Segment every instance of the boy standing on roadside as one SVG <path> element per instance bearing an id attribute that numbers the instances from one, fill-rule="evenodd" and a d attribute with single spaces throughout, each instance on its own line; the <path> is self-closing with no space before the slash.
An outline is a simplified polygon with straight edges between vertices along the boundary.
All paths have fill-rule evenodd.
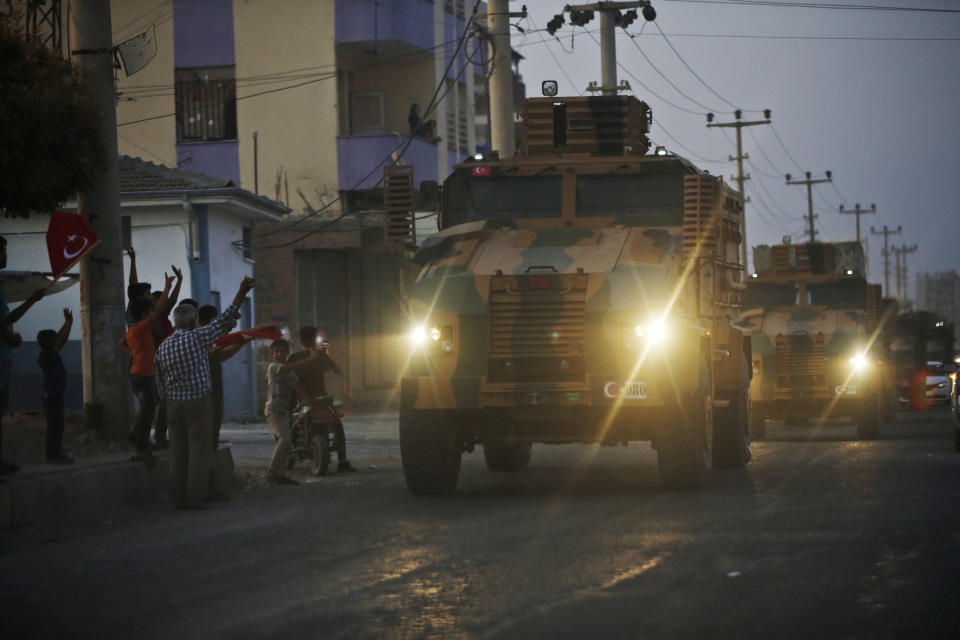
<path id="1" fill-rule="evenodd" d="M 268 386 L 265 410 L 266 417 L 277 438 L 276 445 L 265 476 L 268 482 L 291 485 L 300 483 L 284 474 L 291 451 L 290 417 L 292 396 L 295 389 L 303 398 L 305 402 L 312 405 L 313 401 L 296 377 L 295 370 L 300 369 L 312 362 L 313 357 L 302 360 L 294 364 L 287 362 L 290 350 L 288 341 L 281 338 L 271 342 L 271 354 L 272 360 L 267 369 L 267 382 Z"/>
<path id="2" fill-rule="evenodd" d="M 37 342 L 40 349 L 38 363 L 43 373 L 43 394 L 42 403 L 46 413 L 46 458 L 50 464 L 69 464 L 74 462 L 73 458 L 66 454 L 62 449 L 64 430 L 64 395 L 66 384 L 66 370 L 59 352 L 69 338 L 73 317 L 71 309 L 63 309 L 64 322 L 58 333 L 50 329 L 41 330 L 37 336 Z"/>

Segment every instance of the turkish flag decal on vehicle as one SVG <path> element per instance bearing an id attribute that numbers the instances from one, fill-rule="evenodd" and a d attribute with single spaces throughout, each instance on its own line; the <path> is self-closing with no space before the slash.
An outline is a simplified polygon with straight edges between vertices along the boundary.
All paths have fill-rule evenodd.
<path id="1" fill-rule="evenodd" d="M 83 215 L 54 211 L 51 216 L 46 236 L 51 269 L 55 278 L 63 274 L 98 244 L 99 240 L 90 228 Z"/>

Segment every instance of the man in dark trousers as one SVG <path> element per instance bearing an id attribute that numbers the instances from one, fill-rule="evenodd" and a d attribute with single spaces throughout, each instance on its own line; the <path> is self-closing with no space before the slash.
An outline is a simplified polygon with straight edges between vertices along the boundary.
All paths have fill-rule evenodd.
<path id="1" fill-rule="evenodd" d="M 255 283 L 254 279 L 245 276 L 230 306 L 206 326 L 198 327 L 196 309 L 189 305 L 181 305 L 174 310 L 173 317 L 176 331 L 160 345 L 156 352 L 155 369 L 157 386 L 161 396 L 167 404 L 171 446 L 171 483 L 175 508 L 190 509 L 202 508 L 209 486 L 213 454 L 211 445 L 212 387 L 209 359 L 209 350 L 218 337 L 228 332 L 240 315 L 238 309 Z"/>
<path id="2" fill-rule="evenodd" d="M 46 413 L 46 458 L 50 464 L 69 464 L 75 461 L 63 451 L 64 421 L 64 397 L 67 373 L 59 352 L 68 341 L 73 321 L 72 310 L 63 309 L 64 322 L 58 332 L 51 329 L 41 330 L 37 336 L 37 342 L 40 349 L 38 363 L 43 373 L 43 390 L 42 403 Z"/>
<path id="3" fill-rule="evenodd" d="M 12 350 L 23 344 L 22 336 L 13 329 L 14 323 L 19 320 L 30 307 L 40 300 L 44 294 L 43 288 L 36 290 L 20 305 L 12 311 L 9 310 L 2 287 L 0 287 L 0 445 L 2 445 L 2 414 L 7 408 L 10 389 L 10 379 L 12 364 Z M 0 475 L 12 474 L 19 470 L 19 466 L 0 457 Z M 7 265 L 7 243 L 4 237 L 0 235 L 0 270 L 5 269 Z"/>
<path id="4" fill-rule="evenodd" d="M 299 360 L 311 358 L 316 351 L 318 356 L 313 359 L 311 363 L 297 370 L 297 375 L 302 385 L 313 399 L 327 395 L 324 377 L 325 371 L 331 371 L 340 375 L 341 369 L 329 354 L 328 346 L 324 343 L 318 344 L 317 337 L 317 328 L 310 326 L 305 326 L 300 329 L 299 334 L 302 350 L 289 356 L 288 363 L 294 363 Z M 342 425 L 338 420 L 336 434 L 338 462 L 337 472 L 354 472 L 358 471 L 350 463 L 346 455 L 345 435 Z"/>

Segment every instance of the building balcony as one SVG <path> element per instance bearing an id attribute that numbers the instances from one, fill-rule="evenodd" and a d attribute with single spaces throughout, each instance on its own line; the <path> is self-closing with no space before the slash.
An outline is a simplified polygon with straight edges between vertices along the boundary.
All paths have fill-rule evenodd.
<path id="1" fill-rule="evenodd" d="M 404 48 L 425 50 L 434 46 L 434 4 L 425 0 L 394 0 L 376 3 L 372 0 L 335 0 L 335 36 L 338 52 L 349 52 L 358 47 L 356 54 L 368 50 L 384 55 L 385 50 L 395 55 Z"/>
<path id="2" fill-rule="evenodd" d="M 383 175 L 383 166 L 391 161 L 391 154 L 400 151 L 408 136 L 397 134 L 341 136 L 337 138 L 338 178 L 340 191 L 375 188 Z M 414 137 L 397 163 L 413 165 L 415 185 L 424 180 L 438 180 L 442 179 L 438 172 L 438 158 L 437 143 L 424 138 Z"/>

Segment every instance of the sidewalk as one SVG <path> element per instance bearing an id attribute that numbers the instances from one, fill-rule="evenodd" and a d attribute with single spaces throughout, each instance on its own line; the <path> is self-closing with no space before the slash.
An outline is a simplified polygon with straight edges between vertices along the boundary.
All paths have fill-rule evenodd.
<path id="1" fill-rule="evenodd" d="M 164 497 L 167 491 L 169 462 L 167 452 L 158 452 L 156 465 L 151 468 L 140 462 L 129 462 L 129 453 L 106 454 L 102 456 L 77 458 L 74 464 L 65 466 L 45 465 L 25 465 L 14 475 L 3 476 L 5 482 L 0 485 L 0 529 L 29 525 L 54 517 L 127 505 L 141 504 Z M 218 486 L 223 487 L 233 483 L 233 460 L 229 447 L 222 447 L 216 452 L 215 469 Z"/>

